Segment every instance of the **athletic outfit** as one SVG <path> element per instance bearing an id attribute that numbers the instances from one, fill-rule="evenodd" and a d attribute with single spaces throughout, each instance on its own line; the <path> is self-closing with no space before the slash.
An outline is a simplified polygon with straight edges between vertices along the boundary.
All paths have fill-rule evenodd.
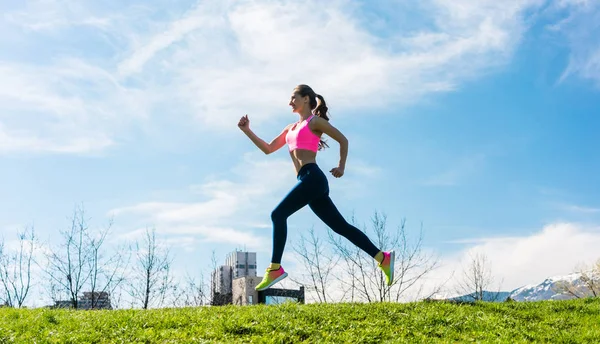
<path id="1" fill-rule="evenodd" d="M 271 263 L 280 264 L 287 237 L 287 218 L 305 206 L 308 205 L 319 218 L 336 233 L 342 235 L 358 247 L 374 258 L 380 251 L 362 231 L 347 222 L 337 209 L 329 196 L 329 187 L 327 177 L 316 163 L 308 163 L 301 167 L 297 175 L 297 183 L 280 202 L 271 213 L 271 217 L 273 225 L 273 246 Z M 285 138 L 290 152 L 296 149 L 303 149 L 317 152 L 320 138 L 309 129 L 309 123 L 315 115 L 311 115 L 308 119 L 297 124 L 288 130 Z M 278 269 L 272 270 L 268 268 L 262 282 L 255 288 L 259 290 L 266 289 L 286 277 L 287 274 L 280 265 Z M 379 265 L 386 275 L 388 284 L 392 283 L 393 275 L 394 251 L 389 252 L 383 252 L 384 257 L 383 263 Z"/>

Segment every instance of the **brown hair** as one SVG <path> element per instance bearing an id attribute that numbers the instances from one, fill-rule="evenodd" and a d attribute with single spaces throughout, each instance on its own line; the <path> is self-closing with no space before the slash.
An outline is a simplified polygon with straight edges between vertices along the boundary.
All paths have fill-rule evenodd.
<path id="1" fill-rule="evenodd" d="M 329 121 L 328 112 L 328 108 L 324 99 L 321 95 L 315 93 L 312 88 L 304 84 L 296 86 L 295 90 L 301 97 L 308 96 L 309 98 L 310 108 L 313 110 L 315 115 Z M 329 147 L 325 141 L 322 138 L 319 143 L 319 151 L 325 147 Z"/>

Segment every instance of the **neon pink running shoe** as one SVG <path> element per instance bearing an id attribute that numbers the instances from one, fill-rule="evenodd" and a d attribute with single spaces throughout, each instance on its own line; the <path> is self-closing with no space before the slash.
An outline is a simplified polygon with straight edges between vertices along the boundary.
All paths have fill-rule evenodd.
<path id="1" fill-rule="evenodd" d="M 383 252 L 384 258 L 382 262 L 378 263 L 378 267 L 383 271 L 386 277 L 386 281 L 388 286 L 392 284 L 394 277 L 394 269 L 395 253 L 393 250 L 389 252 Z"/>
<path id="2" fill-rule="evenodd" d="M 259 291 L 267 289 L 275 284 L 280 281 L 287 277 L 288 274 L 284 271 L 283 267 L 280 266 L 279 269 L 273 270 L 267 269 L 262 281 L 256 286 L 255 290 Z"/>

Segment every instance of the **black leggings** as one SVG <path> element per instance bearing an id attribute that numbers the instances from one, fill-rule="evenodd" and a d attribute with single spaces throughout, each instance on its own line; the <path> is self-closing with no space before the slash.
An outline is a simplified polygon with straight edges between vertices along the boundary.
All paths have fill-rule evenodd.
<path id="1" fill-rule="evenodd" d="M 276 207 L 272 212 L 271 217 L 273 224 L 273 249 L 271 263 L 280 264 L 287 238 L 287 218 L 308 204 L 312 211 L 328 226 L 335 232 L 343 236 L 374 258 L 377 254 L 380 251 L 362 231 L 348 223 L 343 217 L 333 203 L 329 196 L 329 188 L 326 176 L 316 163 L 310 163 L 301 167 L 297 177 L 298 182 Z"/>

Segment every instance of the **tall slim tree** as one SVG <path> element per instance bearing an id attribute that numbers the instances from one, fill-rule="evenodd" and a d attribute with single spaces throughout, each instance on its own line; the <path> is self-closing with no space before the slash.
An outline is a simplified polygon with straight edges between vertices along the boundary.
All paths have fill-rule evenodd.
<path id="1" fill-rule="evenodd" d="M 78 297 L 88 282 L 91 274 L 89 267 L 89 261 L 93 254 L 89 244 L 89 229 L 83 208 L 76 208 L 70 220 L 70 224 L 69 228 L 60 231 L 60 236 L 61 242 L 57 248 L 51 249 L 46 253 L 47 263 L 46 274 L 49 278 L 50 283 L 49 288 L 54 299 L 66 294 L 73 308 L 78 309 Z"/>
<path id="2" fill-rule="evenodd" d="M 21 308 L 24 304 L 31 288 L 32 272 L 32 264 L 34 261 L 34 252 L 37 245 L 37 239 L 35 235 L 35 231 L 33 227 L 27 227 L 18 233 L 18 247 L 12 250 L 6 249 L 4 243 L 4 239 L 0 243 L 0 279 L 5 297 L 4 303 L 8 306 Z"/>
<path id="3" fill-rule="evenodd" d="M 136 242 L 136 260 L 132 270 L 133 275 L 129 283 L 129 292 L 133 299 L 137 301 L 143 309 L 147 309 L 153 306 L 159 306 L 163 305 L 167 296 L 173 285 L 173 279 L 171 273 L 171 266 L 172 260 L 169 249 L 163 246 L 157 241 L 155 227 L 151 230 L 146 227 L 143 240 Z"/>
<path id="4" fill-rule="evenodd" d="M 185 281 L 184 293 L 183 298 L 183 306 L 191 306 L 193 307 L 205 305 L 207 302 L 208 296 L 207 288 L 203 272 L 200 275 L 198 279 L 188 274 L 187 275 Z"/>
<path id="5" fill-rule="evenodd" d="M 107 227 L 98 231 L 95 235 L 89 237 L 87 242 L 90 252 L 89 259 L 87 263 L 90 273 L 89 282 L 89 289 L 91 297 L 91 309 L 98 308 L 99 296 L 106 293 L 111 297 L 114 292 L 125 280 L 125 271 L 130 259 L 131 250 L 128 250 L 123 247 L 117 247 L 112 255 L 108 255 L 104 246 L 106 238 L 110 233 L 113 222 L 111 219 Z"/>
<path id="6" fill-rule="evenodd" d="M 371 232 L 366 228 L 362 230 L 373 239 L 375 245 L 385 250 L 395 250 L 396 254 L 395 267 L 395 277 L 391 286 L 387 286 L 384 276 L 374 260 L 352 244 L 348 243 L 346 239 L 328 230 L 330 241 L 335 248 L 335 252 L 340 255 L 346 273 L 339 275 L 338 279 L 350 293 L 350 298 L 369 302 L 380 301 L 399 301 L 407 292 L 411 288 L 415 286 L 429 274 L 438 267 L 439 261 L 436 257 L 423 251 L 423 231 L 422 226 L 415 242 L 411 243 L 405 225 L 405 219 L 397 228 L 392 229 L 387 225 L 387 214 L 375 211 L 371 219 Z M 353 215 L 349 221 L 356 226 L 358 226 Z"/>
<path id="7" fill-rule="evenodd" d="M 491 263 L 485 253 L 477 252 L 477 253 L 469 255 L 469 260 L 463 270 L 463 274 L 462 279 L 458 281 L 457 291 L 467 298 L 469 298 L 474 301 L 496 300 L 500 291 L 493 292 L 492 290 L 495 279 L 492 272 Z"/>

